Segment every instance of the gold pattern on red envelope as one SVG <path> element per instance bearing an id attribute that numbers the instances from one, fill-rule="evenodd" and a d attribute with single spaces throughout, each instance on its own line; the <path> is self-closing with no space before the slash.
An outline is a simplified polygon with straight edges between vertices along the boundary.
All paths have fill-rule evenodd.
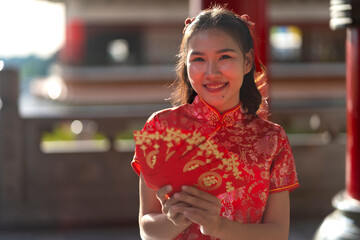
<path id="1" fill-rule="evenodd" d="M 238 155 L 228 151 L 224 148 L 219 146 L 214 140 L 208 138 L 196 131 L 189 131 L 181 129 L 168 128 L 163 130 L 152 130 L 134 131 L 134 137 L 136 146 L 143 175 L 146 182 L 149 187 L 156 189 L 168 184 L 172 185 L 174 192 L 179 191 L 182 185 L 193 185 L 203 190 L 215 195 L 231 191 L 235 188 L 242 186 L 245 180 L 244 174 L 250 177 L 251 174 L 246 171 L 240 169 L 246 166 L 241 166 L 241 162 Z"/>

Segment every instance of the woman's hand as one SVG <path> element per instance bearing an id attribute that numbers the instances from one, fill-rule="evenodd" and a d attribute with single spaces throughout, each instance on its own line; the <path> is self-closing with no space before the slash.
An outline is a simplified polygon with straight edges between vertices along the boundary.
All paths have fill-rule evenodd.
<path id="1" fill-rule="evenodd" d="M 188 207 L 189 205 L 176 199 L 173 197 L 170 198 L 166 195 L 172 191 L 172 186 L 168 185 L 161 188 L 157 191 L 156 195 L 161 205 L 162 209 L 162 213 L 166 215 L 168 219 L 178 226 L 189 226 L 192 222 L 184 216 L 184 215 L 181 209 L 184 207 Z"/>
<path id="2" fill-rule="evenodd" d="M 200 229 L 203 234 L 213 236 L 220 227 L 222 217 L 220 216 L 221 208 L 221 201 L 217 197 L 191 186 L 183 186 L 181 192 L 175 193 L 173 197 L 174 201 L 181 202 L 187 204 L 184 206 L 175 205 L 176 213 L 183 213 L 183 216 L 195 223 L 200 224 Z"/>

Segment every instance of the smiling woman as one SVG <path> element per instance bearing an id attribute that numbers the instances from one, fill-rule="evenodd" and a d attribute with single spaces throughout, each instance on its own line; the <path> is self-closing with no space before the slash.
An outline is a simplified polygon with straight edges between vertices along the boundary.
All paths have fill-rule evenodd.
<path id="1" fill-rule="evenodd" d="M 33 54 L 43 56 L 49 56 L 58 50 L 64 40 L 65 9 L 62 3 L 51 3 L 46 1 L 30 0 L 0 0 L 0 19 L 1 27 L 0 50 L 0 57 L 24 56 L 26 55 Z"/>

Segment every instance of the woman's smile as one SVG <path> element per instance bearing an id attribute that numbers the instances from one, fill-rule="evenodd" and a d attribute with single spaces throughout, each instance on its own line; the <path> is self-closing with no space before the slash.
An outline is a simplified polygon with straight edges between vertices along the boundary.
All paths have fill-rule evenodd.
<path id="1" fill-rule="evenodd" d="M 202 85 L 210 92 L 219 92 L 225 89 L 228 85 L 228 83 L 209 83 Z"/>

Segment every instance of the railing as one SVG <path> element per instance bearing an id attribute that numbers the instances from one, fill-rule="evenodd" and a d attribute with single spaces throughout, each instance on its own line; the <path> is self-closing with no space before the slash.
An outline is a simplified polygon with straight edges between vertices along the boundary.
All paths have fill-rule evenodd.
<path id="1" fill-rule="evenodd" d="M 0 115 L 0 226 L 26 226 L 61 225 L 123 223 L 136 221 L 138 212 L 138 178 L 131 168 L 130 163 L 133 156 L 133 148 L 120 145 L 116 137 L 119 132 L 133 128 L 135 122 L 140 127 L 151 113 L 161 106 L 154 105 L 112 106 L 95 107 L 85 106 L 80 107 L 70 106 L 65 107 L 54 104 L 43 104 L 35 105 L 27 99 L 19 98 L 18 87 L 18 75 L 15 70 L 5 69 L 0 72 L 0 96 L 2 103 Z M 83 141 L 78 141 L 73 149 L 63 151 L 58 147 L 50 151 L 44 150 L 42 136 L 44 132 L 52 130 L 57 123 L 74 120 L 83 121 L 90 121 L 96 123 L 99 132 L 106 136 L 106 146 L 99 151 L 91 148 Z M 78 148 L 80 142 L 84 148 Z"/>

